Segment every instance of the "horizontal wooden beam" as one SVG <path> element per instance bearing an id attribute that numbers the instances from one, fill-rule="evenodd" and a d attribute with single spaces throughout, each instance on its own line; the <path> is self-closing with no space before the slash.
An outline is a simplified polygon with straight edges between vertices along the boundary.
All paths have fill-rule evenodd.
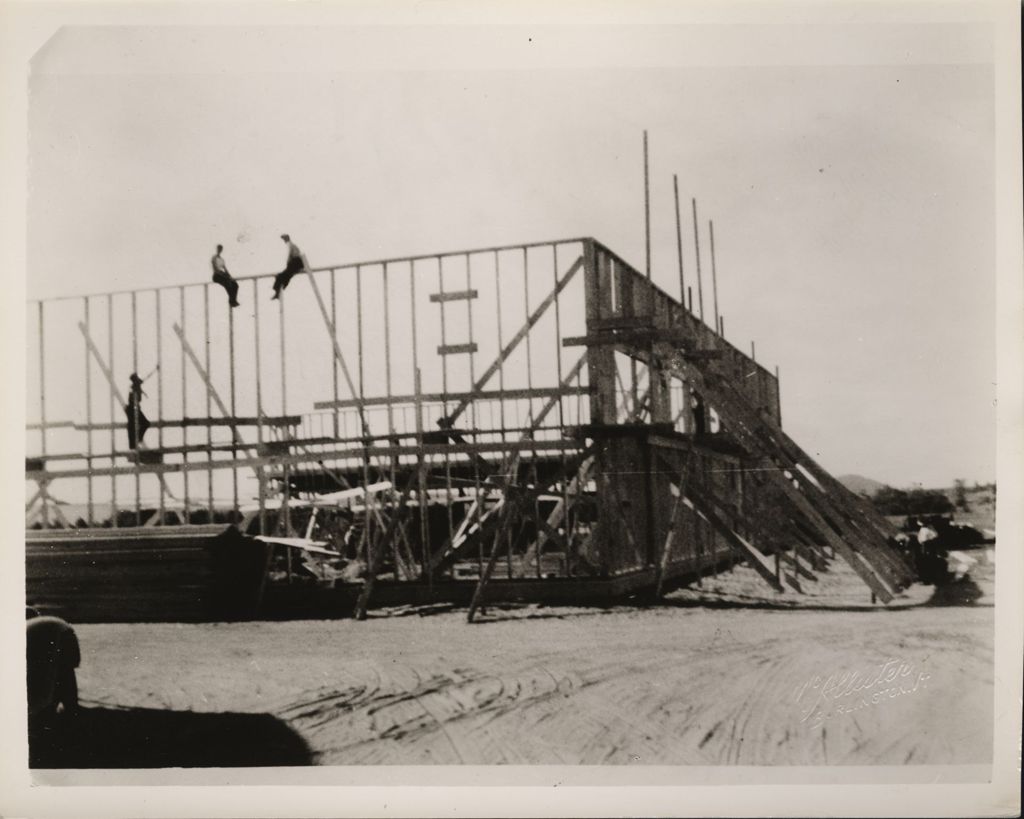
<path id="1" fill-rule="evenodd" d="M 581 437 L 586 437 L 595 439 L 648 437 L 654 434 L 669 434 L 672 430 L 671 425 L 664 423 L 654 424 L 638 422 L 634 423 L 600 424 L 589 424 L 581 425 L 572 429 L 573 433 Z"/>
<path id="2" fill-rule="evenodd" d="M 589 396 L 589 387 L 554 387 L 552 388 L 512 389 L 486 391 L 437 393 L 407 394 L 385 397 L 314 402 L 314 408 L 318 410 L 379 406 L 392 406 L 400 404 L 413 404 L 421 402 L 438 403 L 463 401 L 516 400 L 565 396 Z"/>
<path id="3" fill-rule="evenodd" d="M 474 444 L 444 443 L 403 446 L 393 446 L 368 448 L 364 446 L 335 450 L 209 461 L 163 464 L 46 471 L 26 471 L 26 480 L 53 480 L 59 478 L 114 475 L 127 475 L 155 473 L 159 474 L 224 469 L 236 469 L 310 464 L 314 465 L 322 461 L 362 460 L 367 456 L 383 458 L 416 457 L 491 454 L 507 455 L 514 452 L 577 452 L 584 446 L 580 441 L 563 439 L 558 441 L 528 440 Z M 239 449 L 253 448 L 239 445 Z"/>
<path id="4" fill-rule="evenodd" d="M 641 345 L 647 345 L 657 343 L 665 343 L 681 346 L 688 346 L 693 344 L 693 335 L 679 331 L 663 329 L 641 329 L 614 331 L 604 331 L 580 336 L 568 337 L 562 340 L 563 347 L 584 346 Z M 717 350 L 693 350 L 681 353 L 684 357 L 707 359 L 721 357 L 721 352 Z"/>
<path id="5" fill-rule="evenodd" d="M 70 428 L 76 426 L 75 422 L 71 421 L 48 421 L 44 423 L 34 423 L 26 424 L 26 430 L 33 430 L 37 431 L 45 429 L 64 428 Z"/>
<path id="6" fill-rule="evenodd" d="M 397 444 L 401 441 L 414 441 L 422 435 L 425 444 L 443 444 L 450 440 L 450 430 L 438 431 L 412 432 L 341 438 L 322 436 L 307 438 L 295 438 L 279 443 L 289 448 L 319 445 L 359 445 L 364 451 L 366 446 L 371 446 L 371 455 L 377 454 L 378 449 L 373 447 L 376 442 L 385 441 Z M 56 453 L 26 457 L 26 472 L 42 472 L 45 462 L 84 460 L 89 461 L 102 461 L 117 458 L 134 459 L 136 453 L 132 450 L 116 450 L 112 452 L 95 452 L 91 454 L 80 452 Z M 165 446 L 153 451 L 165 454 L 219 452 L 257 451 L 257 443 L 248 444 L 227 442 L 210 444 L 205 443 L 177 446 Z M 561 430 L 557 427 L 513 427 L 488 430 L 452 430 L 463 436 L 513 434 L 525 435 L 535 432 L 561 432 L 564 438 L 575 438 L 575 429 Z"/>
<path id="7" fill-rule="evenodd" d="M 587 329 L 591 331 L 635 329 L 647 328 L 654 329 L 653 316 L 617 316 L 606 318 L 594 318 L 587 322 Z"/>
<path id="8" fill-rule="evenodd" d="M 437 354 L 442 356 L 458 354 L 475 353 L 478 349 L 476 344 L 471 342 L 462 344 L 440 345 L 437 348 Z"/>
<path id="9" fill-rule="evenodd" d="M 469 300 L 478 298 L 478 291 L 474 289 L 469 290 L 448 292 L 436 293 L 429 296 L 430 301 L 436 303 L 440 303 L 464 300 Z"/>
<path id="10" fill-rule="evenodd" d="M 445 258 L 462 257 L 541 248 L 549 248 L 570 245 L 577 245 L 594 240 L 590 237 L 574 237 L 511 245 L 505 245 L 450 251 L 412 256 L 365 260 L 310 268 L 309 273 L 342 271 L 355 272 L 357 268 L 368 268 L 399 265 L 427 261 L 438 261 Z M 153 287 L 107 291 L 99 293 L 62 296 L 33 300 L 28 303 L 37 304 L 41 302 L 80 301 L 85 298 L 95 298 L 120 295 L 151 293 L 162 291 L 178 291 L 183 288 L 202 288 L 211 286 L 209 278 L 199 282 Z M 234 276 L 236 281 L 269 280 L 278 274 L 270 273 Z M 422 269 L 416 275 L 429 275 L 437 271 Z"/>
<path id="11" fill-rule="evenodd" d="M 229 427 L 265 425 L 270 426 L 278 426 L 297 425 L 301 423 L 301 415 L 289 415 L 287 416 L 245 416 L 223 417 L 202 417 L 175 419 L 154 420 L 150 421 L 150 428 L 212 427 Z M 126 427 L 126 422 L 82 424 L 74 424 L 75 429 L 81 431 L 119 429 Z"/>

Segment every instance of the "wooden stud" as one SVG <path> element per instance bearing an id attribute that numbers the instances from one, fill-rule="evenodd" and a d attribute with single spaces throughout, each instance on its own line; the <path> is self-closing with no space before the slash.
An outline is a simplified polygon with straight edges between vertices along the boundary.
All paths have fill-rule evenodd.
<path id="1" fill-rule="evenodd" d="M 718 318 L 719 314 L 717 288 L 717 278 L 713 221 L 709 221 L 710 243 L 710 250 L 712 266 L 713 299 L 716 322 L 716 326 L 719 326 Z"/>
<path id="2" fill-rule="evenodd" d="M 85 417 L 87 426 L 92 424 L 92 417 L 91 362 L 88 347 L 83 344 L 85 357 L 84 365 L 86 397 Z M 87 479 L 87 522 L 89 526 L 95 525 L 93 479 L 91 474 Z M 87 295 L 83 300 L 84 313 L 83 318 L 87 337 L 90 333 L 90 299 Z M 93 464 L 92 458 L 93 452 L 93 434 L 91 429 L 86 433 L 87 464 L 91 468 Z"/>
<path id="3" fill-rule="evenodd" d="M 693 197 L 692 204 L 694 233 L 698 290 L 699 317 L 702 323 L 704 319 L 703 308 L 702 283 L 699 238 L 696 201 Z"/>
<path id="4" fill-rule="evenodd" d="M 651 244 L 650 221 L 650 202 L 647 131 L 645 129 L 643 136 L 644 178 L 644 197 L 645 201 L 644 212 L 645 236 L 645 270 L 647 279 L 650 280 L 651 276 Z"/>
<path id="5" fill-rule="evenodd" d="M 116 420 L 115 406 L 122 403 L 119 398 L 119 393 L 113 373 L 114 362 L 113 303 L 112 295 L 107 295 L 108 358 L 110 368 L 106 370 L 98 351 L 93 344 L 87 332 L 81 327 L 87 343 L 105 374 L 111 389 L 110 418 L 112 425 Z M 113 425 L 110 434 L 111 470 L 111 528 L 118 529 L 117 482 L 113 470 L 116 465 L 114 454 L 116 447 L 116 437 Z"/>
<path id="6" fill-rule="evenodd" d="M 204 351 L 205 371 L 207 378 L 203 379 L 206 387 L 205 400 L 206 413 L 207 417 L 212 415 L 210 374 L 212 374 L 211 363 L 210 326 L 209 293 L 209 287 L 204 285 L 203 292 L 204 326 L 204 338 L 206 342 Z M 213 462 L 212 453 L 212 428 L 207 427 L 206 441 L 208 446 L 207 453 L 207 460 L 209 467 L 207 471 L 208 519 L 211 523 L 214 518 Z M 184 326 L 182 326 L 182 339 L 184 336 Z M 226 411 L 222 410 L 223 414 L 228 415 Z"/>
<path id="7" fill-rule="evenodd" d="M 677 175 L 673 174 L 673 180 L 677 250 L 678 267 L 680 288 L 680 304 L 685 303 L 687 289 L 685 285 L 681 231 L 681 224 L 679 199 L 678 180 Z"/>
<path id="8" fill-rule="evenodd" d="M 132 365 L 133 373 L 138 374 L 137 312 L 137 303 L 136 294 L 134 290 L 131 294 L 131 332 L 132 354 Z M 135 476 L 135 498 L 136 526 L 141 525 L 141 490 L 140 486 L 141 474 L 136 469 Z M 142 443 L 139 431 L 139 416 L 140 410 L 139 401 L 133 401 L 133 417 L 132 422 L 137 433 L 136 448 Z M 138 457 L 136 453 L 135 462 L 138 463 Z"/>
<path id="9" fill-rule="evenodd" d="M 40 433 L 41 447 L 41 453 L 45 457 L 47 450 L 47 440 L 45 373 L 45 336 L 44 303 L 41 299 L 37 305 L 38 313 L 39 359 L 39 396 L 41 429 Z M 41 502 L 41 513 L 42 527 L 47 529 L 49 524 L 48 507 L 48 492 L 43 491 Z"/>
<path id="10" fill-rule="evenodd" d="M 331 341 L 334 360 L 334 395 L 337 402 L 337 367 L 340 366 L 346 381 L 347 388 L 353 397 L 364 395 L 363 384 L 363 367 L 361 347 L 358 374 L 360 387 L 357 392 L 344 357 L 342 353 L 337 336 L 336 315 L 334 303 L 334 280 L 335 272 L 332 268 L 332 313 L 328 315 L 326 306 L 314 276 L 309 276 L 311 286 Z M 357 315 L 357 323 L 361 337 L 362 327 L 361 266 L 356 266 L 356 273 L 357 286 L 356 291 Z M 369 434 L 366 420 L 364 414 L 360 411 L 361 423 L 365 434 Z"/>

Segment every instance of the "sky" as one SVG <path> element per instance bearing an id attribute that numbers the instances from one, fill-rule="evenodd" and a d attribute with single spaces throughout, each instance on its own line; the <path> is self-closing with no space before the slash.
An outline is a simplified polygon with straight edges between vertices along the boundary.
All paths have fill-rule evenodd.
<path id="1" fill-rule="evenodd" d="M 234 274 L 268 273 L 284 266 L 280 232 L 290 232 L 316 267 L 389 257 L 592 235 L 642 270 L 644 265 L 643 131 L 650 140 L 652 279 L 678 296 L 673 180 L 676 174 L 683 205 L 684 270 L 691 284 L 696 276 L 690 198 L 698 200 L 705 312 L 711 316 L 707 220 L 714 220 L 718 300 L 729 340 L 781 373 L 783 422 L 790 435 L 834 474 L 858 473 L 899 487 L 995 480 L 996 312 L 995 114 L 990 30 L 984 25 L 777 26 L 301 27 L 64 28 L 35 56 L 29 80 L 26 296 L 35 299 L 207 280 L 213 244 L 222 243 Z"/>

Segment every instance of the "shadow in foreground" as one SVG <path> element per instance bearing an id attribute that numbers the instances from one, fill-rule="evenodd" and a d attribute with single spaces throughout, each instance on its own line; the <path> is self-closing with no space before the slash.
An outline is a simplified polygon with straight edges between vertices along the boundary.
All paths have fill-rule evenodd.
<path id="1" fill-rule="evenodd" d="M 57 729 L 34 732 L 29 739 L 30 768 L 124 769 L 129 768 L 305 766 L 313 764 L 311 752 L 303 739 L 286 724 L 270 714 L 200 713 L 138 708 L 82 707 L 70 722 Z"/>
<path id="2" fill-rule="evenodd" d="M 959 580 L 953 580 L 936 586 L 932 597 L 928 600 L 927 605 L 932 606 L 956 606 L 975 605 L 977 600 L 983 596 L 983 592 L 976 582 L 968 575 Z"/>

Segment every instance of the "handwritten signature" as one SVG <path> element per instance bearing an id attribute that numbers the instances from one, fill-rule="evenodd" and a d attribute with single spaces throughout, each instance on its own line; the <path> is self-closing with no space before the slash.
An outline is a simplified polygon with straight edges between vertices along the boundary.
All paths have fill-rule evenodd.
<path id="1" fill-rule="evenodd" d="M 892 658 L 878 665 L 859 670 L 832 674 L 826 677 L 814 675 L 795 689 L 795 701 L 801 709 L 800 722 L 810 722 L 812 728 L 817 727 L 836 716 L 853 713 L 863 709 L 873 707 L 896 698 L 914 694 L 926 688 L 930 675 L 904 659 Z"/>

